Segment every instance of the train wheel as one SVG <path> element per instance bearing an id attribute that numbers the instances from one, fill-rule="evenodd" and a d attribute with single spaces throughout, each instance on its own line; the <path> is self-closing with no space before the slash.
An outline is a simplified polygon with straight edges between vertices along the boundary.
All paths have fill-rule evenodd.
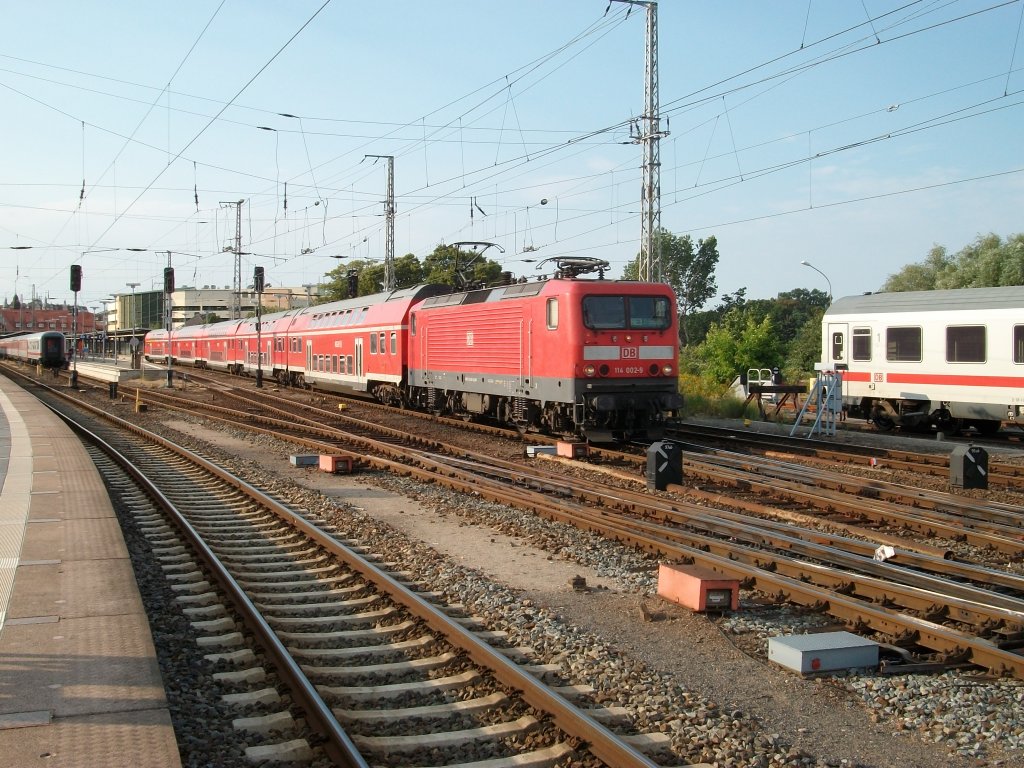
<path id="1" fill-rule="evenodd" d="M 871 421 L 877 430 L 883 432 L 891 432 L 895 429 L 896 425 L 895 421 L 887 415 L 883 413 L 879 413 L 872 416 Z"/>
<path id="2" fill-rule="evenodd" d="M 977 430 L 980 435 L 987 437 L 993 437 L 998 433 L 1001 427 L 1001 422 L 994 420 L 972 420 L 969 425 L 972 426 Z"/>
<path id="3" fill-rule="evenodd" d="M 942 409 L 937 411 L 933 414 L 937 430 L 952 435 L 959 433 L 963 425 L 962 420 L 953 417 L 947 409 Z"/>

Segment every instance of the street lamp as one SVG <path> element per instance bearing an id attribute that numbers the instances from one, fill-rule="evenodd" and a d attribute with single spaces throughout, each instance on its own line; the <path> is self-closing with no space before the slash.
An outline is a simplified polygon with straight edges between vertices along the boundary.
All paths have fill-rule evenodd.
<path id="1" fill-rule="evenodd" d="M 806 260 L 802 260 L 800 264 L 808 267 L 819 273 L 825 279 L 828 286 L 828 294 L 829 302 L 832 303 L 832 290 L 830 281 L 826 274 L 812 264 Z"/>

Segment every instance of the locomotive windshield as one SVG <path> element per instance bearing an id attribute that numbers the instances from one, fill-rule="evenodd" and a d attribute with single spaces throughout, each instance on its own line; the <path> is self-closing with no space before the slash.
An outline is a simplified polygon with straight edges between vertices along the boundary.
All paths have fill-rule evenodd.
<path id="1" fill-rule="evenodd" d="M 664 330 L 670 327 L 671 316 L 668 298 L 657 296 L 588 296 L 583 299 L 583 320 L 586 327 L 595 330 Z"/>

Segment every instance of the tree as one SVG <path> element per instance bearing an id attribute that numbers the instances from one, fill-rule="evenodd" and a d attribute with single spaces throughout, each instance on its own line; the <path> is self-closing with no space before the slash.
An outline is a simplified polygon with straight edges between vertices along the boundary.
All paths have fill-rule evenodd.
<path id="1" fill-rule="evenodd" d="M 729 383 L 737 375 L 751 368 L 770 368 L 782 364 L 783 358 L 781 343 L 769 317 L 758 320 L 753 315 L 733 308 L 720 323 L 711 326 L 704 341 L 692 350 L 692 356 L 701 376 L 722 384 Z"/>
<path id="2" fill-rule="evenodd" d="M 15 294 L 10 305 L 12 309 L 21 309 L 22 305 L 19 297 Z"/>
<path id="3" fill-rule="evenodd" d="M 384 289 L 384 266 L 381 262 L 364 260 L 354 260 L 347 263 L 341 264 L 327 273 L 319 291 L 319 303 L 351 298 L 349 287 L 348 275 L 351 270 L 355 270 L 358 276 L 358 289 L 355 295 L 367 295 L 380 292 Z M 418 258 L 412 252 L 395 259 L 394 266 L 396 288 L 410 287 L 423 282 L 423 269 Z"/>
<path id="4" fill-rule="evenodd" d="M 500 264 L 483 257 L 483 252 L 468 251 L 455 246 L 441 244 L 432 253 L 425 257 L 423 267 L 426 282 L 449 285 L 459 290 L 496 284 L 501 280 L 502 268 Z"/>
<path id="5" fill-rule="evenodd" d="M 889 276 L 881 290 L 892 292 L 962 288 L 1024 285 L 1024 234 L 1011 235 L 1005 242 L 997 235 L 991 233 L 980 237 L 951 257 L 945 247 L 937 245 L 932 248 L 923 263 L 906 265 L 901 271 Z"/>
<path id="6" fill-rule="evenodd" d="M 825 309 L 820 308 L 813 311 L 806 319 L 787 348 L 783 370 L 785 378 L 790 381 L 798 381 L 810 376 L 813 372 L 815 363 L 821 362 L 822 354 L 822 319 Z"/>
<path id="7" fill-rule="evenodd" d="M 941 275 L 952 267 L 952 260 L 943 246 L 934 245 L 923 263 L 907 265 L 900 272 L 890 275 L 882 287 L 881 291 L 892 292 L 932 290 L 937 288 Z"/>
<path id="8" fill-rule="evenodd" d="M 657 234 L 660 244 L 663 280 L 671 286 L 676 294 L 681 341 L 684 346 L 689 343 L 688 316 L 700 309 L 717 291 L 714 274 L 719 258 L 717 239 L 713 236 L 700 240 L 695 248 L 690 235 L 677 236 L 665 230 L 660 230 Z M 636 258 L 625 266 L 623 273 L 624 279 L 638 279 L 640 254 Z"/>

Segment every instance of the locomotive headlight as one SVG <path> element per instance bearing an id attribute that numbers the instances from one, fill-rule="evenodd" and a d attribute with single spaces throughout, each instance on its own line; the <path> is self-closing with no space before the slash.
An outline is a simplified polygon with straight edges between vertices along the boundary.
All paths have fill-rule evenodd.
<path id="1" fill-rule="evenodd" d="M 662 369 L 664 375 L 668 376 L 673 374 L 673 366 L 670 364 L 665 364 Z"/>
<path id="2" fill-rule="evenodd" d="M 596 369 L 594 365 L 589 364 L 584 367 L 584 372 L 585 376 L 589 377 L 593 377 L 596 373 Z"/>

